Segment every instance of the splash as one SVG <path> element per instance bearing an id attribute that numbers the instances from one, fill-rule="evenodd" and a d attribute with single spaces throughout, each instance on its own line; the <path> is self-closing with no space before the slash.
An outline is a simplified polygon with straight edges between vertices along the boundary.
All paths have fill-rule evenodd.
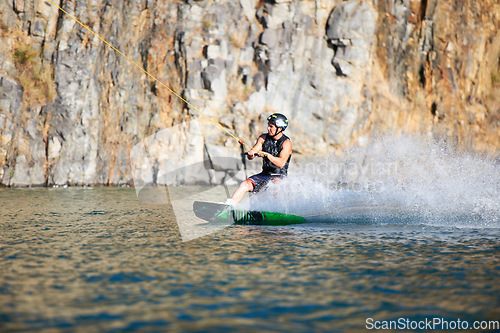
<path id="1" fill-rule="evenodd" d="M 500 165 L 492 158 L 460 151 L 443 140 L 414 135 L 386 135 L 368 140 L 366 144 L 358 146 L 346 152 L 340 157 L 332 157 L 307 163 L 296 164 L 288 178 L 277 184 L 272 184 L 267 191 L 255 196 L 250 200 L 253 208 L 265 210 L 276 210 L 306 216 L 311 221 L 360 221 L 380 223 L 391 223 L 395 222 L 464 227 L 500 227 Z"/>

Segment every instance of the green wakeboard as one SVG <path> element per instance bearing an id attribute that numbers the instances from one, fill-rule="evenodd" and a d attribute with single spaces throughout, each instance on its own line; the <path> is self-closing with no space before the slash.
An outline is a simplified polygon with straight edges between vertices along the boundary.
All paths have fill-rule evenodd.
<path id="1" fill-rule="evenodd" d="M 193 204 L 193 211 L 198 218 L 211 222 L 233 222 L 238 225 L 266 225 L 275 226 L 297 224 L 304 222 L 304 218 L 300 216 L 290 214 L 275 212 L 255 211 L 235 209 L 227 205 L 218 203 L 195 201 Z"/>

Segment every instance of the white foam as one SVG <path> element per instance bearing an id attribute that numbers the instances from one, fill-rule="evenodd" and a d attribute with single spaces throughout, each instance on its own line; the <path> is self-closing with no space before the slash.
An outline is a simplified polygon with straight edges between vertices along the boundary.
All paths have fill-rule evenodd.
<path id="1" fill-rule="evenodd" d="M 309 163 L 297 164 L 290 171 L 289 177 L 277 184 L 272 184 L 267 191 L 260 193 L 252 198 L 251 206 L 257 209 L 278 211 L 309 216 L 317 215 L 315 219 L 325 220 L 361 218 L 372 221 L 384 222 L 394 218 L 411 223 L 422 223 L 433 225 L 488 227 L 500 228 L 500 165 L 489 157 L 461 151 L 441 140 L 417 135 L 386 135 L 369 139 L 364 146 L 359 146 L 347 151 L 340 157 L 333 156 Z"/>

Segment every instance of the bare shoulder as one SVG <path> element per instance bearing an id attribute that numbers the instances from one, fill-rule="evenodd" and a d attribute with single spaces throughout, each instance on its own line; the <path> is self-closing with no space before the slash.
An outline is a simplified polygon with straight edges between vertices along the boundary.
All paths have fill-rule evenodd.
<path id="1" fill-rule="evenodd" d="M 287 151 L 291 152 L 292 150 L 292 143 L 290 139 L 288 137 L 287 140 L 284 141 L 282 145 L 283 149 L 286 151 Z"/>

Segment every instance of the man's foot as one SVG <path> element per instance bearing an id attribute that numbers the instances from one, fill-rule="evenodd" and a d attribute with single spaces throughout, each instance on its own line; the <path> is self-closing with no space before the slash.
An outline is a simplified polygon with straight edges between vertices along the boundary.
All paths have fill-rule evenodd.
<path id="1" fill-rule="evenodd" d="M 225 205 L 231 206 L 235 206 L 238 204 L 231 198 L 230 198 L 226 200 Z"/>

